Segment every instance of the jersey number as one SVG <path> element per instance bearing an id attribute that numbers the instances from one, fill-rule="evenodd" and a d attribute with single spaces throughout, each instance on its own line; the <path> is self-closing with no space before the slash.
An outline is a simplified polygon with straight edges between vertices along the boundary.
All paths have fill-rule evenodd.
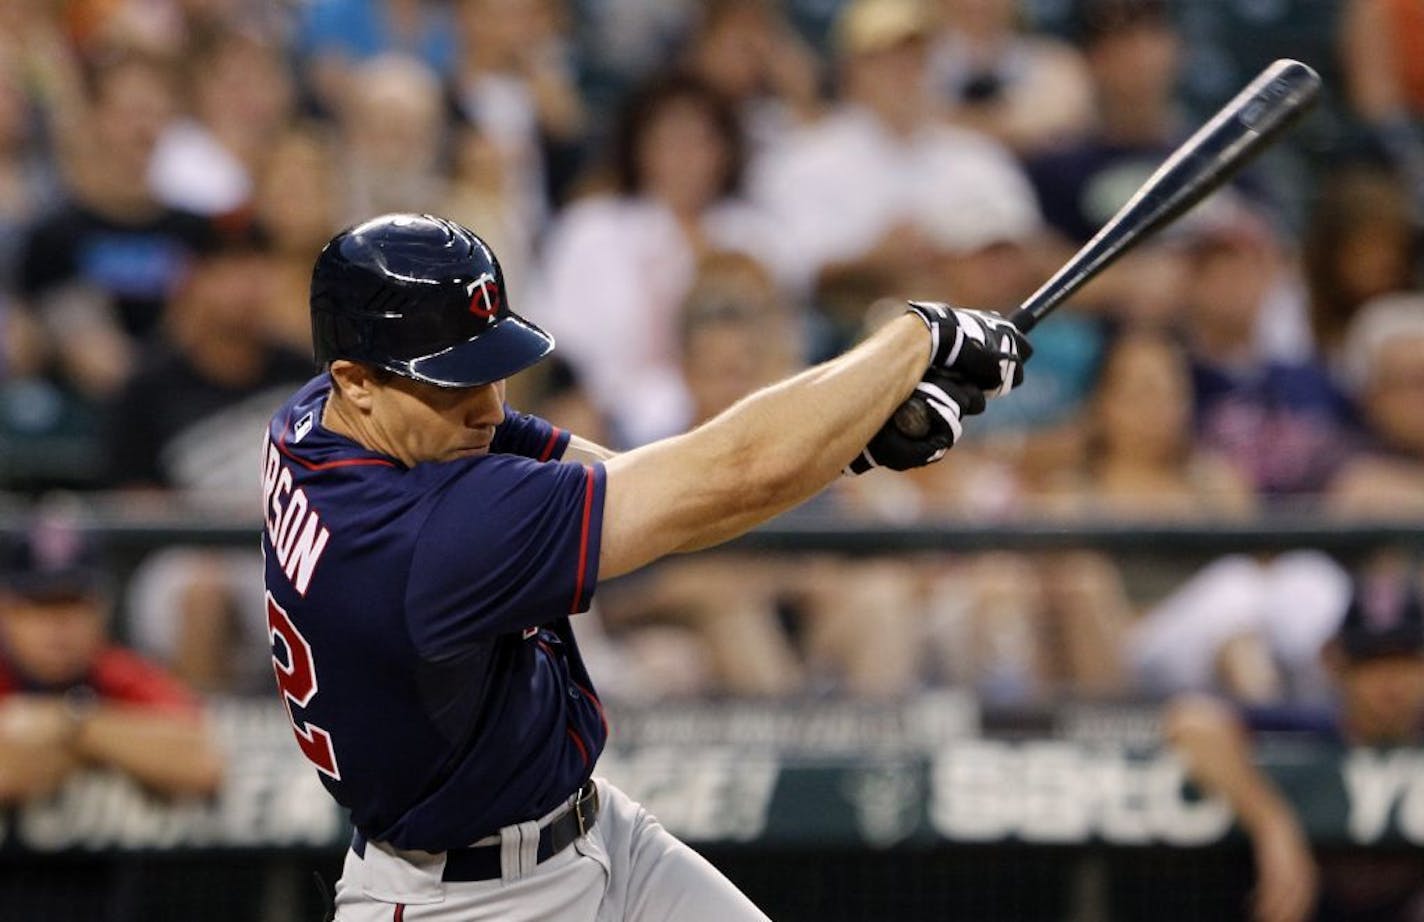
<path id="1" fill-rule="evenodd" d="M 273 665 L 277 684 L 287 703 L 290 720 L 299 745 L 306 758 L 320 771 L 335 780 L 341 780 L 330 735 L 322 729 L 304 721 L 298 721 L 291 706 L 306 708 L 319 690 L 311 647 L 292 622 L 286 612 L 269 593 L 266 597 L 267 617 L 270 637 L 273 643 Z M 286 663 L 277 655 L 275 642 L 279 637 L 286 650 Z"/>

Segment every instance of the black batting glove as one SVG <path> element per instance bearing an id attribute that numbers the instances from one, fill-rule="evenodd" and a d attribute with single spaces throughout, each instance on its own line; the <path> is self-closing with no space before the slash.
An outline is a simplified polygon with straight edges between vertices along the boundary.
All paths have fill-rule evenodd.
<path id="1" fill-rule="evenodd" d="M 986 403 L 985 393 L 980 388 L 942 369 L 931 366 L 924 374 L 914 393 L 928 407 L 929 429 L 923 436 L 912 438 L 903 434 L 892 419 L 887 420 L 865 448 L 846 468 L 846 473 L 860 474 L 878 466 L 901 471 L 930 464 L 941 459 L 962 435 L 964 417 L 982 412 Z"/>
<path id="2" fill-rule="evenodd" d="M 954 373 L 959 379 L 978 388 L 988 397 L 1003 396 L 1023 381 L 1023 366 L 1032 354 L 1032 347 L 1023 335 L 1010 321 L 993 312 L 956 308 L 940 302 L 909 301 L 908 311 L 919 317 L 928 327 L 932 337 L 932 355 L 930 366 Z"/>

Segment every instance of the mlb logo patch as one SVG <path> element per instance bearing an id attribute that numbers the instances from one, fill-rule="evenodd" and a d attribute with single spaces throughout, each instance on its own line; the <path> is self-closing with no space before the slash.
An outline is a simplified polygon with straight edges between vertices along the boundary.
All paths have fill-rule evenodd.
<path id="1" fill-rule="evenodd" d="M 313 413 L 308 413 L 299 420 L 294 429 L 293 443 L 298 443 L 310 432 L 313 426 Z"/>

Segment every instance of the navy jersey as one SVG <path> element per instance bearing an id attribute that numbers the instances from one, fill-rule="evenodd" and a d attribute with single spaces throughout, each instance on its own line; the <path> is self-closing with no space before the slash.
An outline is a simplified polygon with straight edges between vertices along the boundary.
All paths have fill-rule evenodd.
<path id="1" fill-rule="evenodd" d="M 505 825 L 540 817 L 588 780 L 608 732 L 571 630 L 568 615 L 588 609 L 596 581 L 605 480 L 602 466 L 558 461 L 570 437 L 539 419 L 506 412 L 488 455 L 408 467 L 322 427 L 320 420 L 332 383 L 325 374 L 306 384 L 273 418 L 264 443 L 263 496 L 267 613 L 277 679 L 302 751 L 363 834 L 401 848 L 437 851 L 466 846 Z"/>

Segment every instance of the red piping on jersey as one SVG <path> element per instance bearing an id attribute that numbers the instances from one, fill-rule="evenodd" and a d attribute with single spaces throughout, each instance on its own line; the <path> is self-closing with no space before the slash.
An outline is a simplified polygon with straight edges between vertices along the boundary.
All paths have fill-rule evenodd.
<path id="1" fill-rule="evenodd" d="M 570 678 L 570 683 L 592 701 L 599 716 L 606 737 L 609 732 L 607 722 L 601 702 L 597 696 L 584 686 Z M 589 760 L 587 746 L 574 729 L 571 723 L 565 726 L 567 733 L 577 746 L 586 764 Z M 536 643 L 552 660 L 557 658 L 554 652 L 548 644 L 541 639 Z"/>
<path id="2" fill-rule="evenodd" d="M 578 560 L 578 567 L 574 594 L 570 614 L 576 614 L 579 610 L 579 606 L 583 591 L 589 539 L 589 535 L 594 488 L 594 472 L 592 467 L 586 466 L 586 491 L 583 510 L 582 525 L 582 532 Z"/>
<path id="3" fill-rule="evenodd" d="M 600 718 L 604 731 L 606 737 L 609 733 L 609 728 L 604 709 L 599 698 L 589 689 L 570 678 L 571 684 L 580 691 L 592 701 Z"/>
<path id="4" fill-rule="evenodd" d="M 599 716 L 606 736 L 608 733 L 608 724 L 601 700 L 588 688 L 570 678 L 570 684 L 592 701 Z M 552 649 L 542 638 L 537 644 L 551 660 L 557 660 L 556 655 Z"/>
<path id="5" fill-rule="evenodd" d="M 393 917 L 393 922 L 403 922 L 404 918 L 405 904 L 397 904 L 394 910 Z"/>
<path id="6" fill-rule="evenodd" d="M 566 726 L 566 733 L 575 744 L 579 751 L 585 765 L 589 763 L 589 756 L 587 748 L 585 744 L 572 726 Z"/>
<path id="7" fill-rule="evenodd" d="M 379 466 L 396 467 L 395 463 L 389 460 L 376 458 L 362 459 L 343 459 L 321 463 L 311 462 L 301 458 L 290 451 L 286 446 L 287 428 L 284 427 L 283 433 L 276 443 L 277 450 L 288 459 L 297 463 L 309 470 L 318 471 L 350 466 Z"/>
<path id="8" fill-rule="evenodd" d="M 537 460 L 543 462 L 549 461 L 562 431 L 556 426 L 552 428 L 552 432 L 546 444 L 540 454 Z"/>

